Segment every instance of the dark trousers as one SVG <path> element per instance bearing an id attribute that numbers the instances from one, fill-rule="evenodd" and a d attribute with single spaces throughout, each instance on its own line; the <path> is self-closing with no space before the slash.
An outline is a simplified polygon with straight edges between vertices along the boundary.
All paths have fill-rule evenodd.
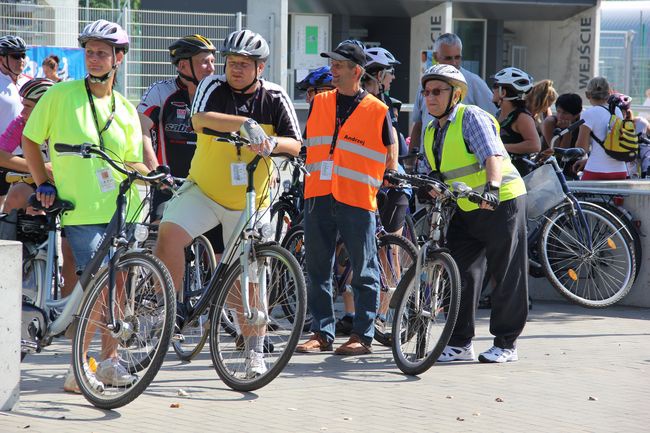
<path id="1" fill-rule="evenodd" d="M 332 275 L 337 237 L 339 232 L 348 253 L 352 269 L 351 285 L 354 293 L 355 314 L 352 333 L 357 335 L 365 344 L 370 344 L 374 336 L 374 322 L 379 304 L 379 265 L 377 257 L 376 232 L 376 218 L 374 212 L 347 205 L 336 201 L 332 195 L 306 199 L 304 220 L 306 263 L 308 294 L 308 306 L 313 317 L 312 332 L 318 332 L 328 341 L 333 341 L 335 336 L 335 322 L 332 293 Z"/>
<path id="2" fill-rule="evenodd" d="M 479 210 L 469 212 L 457 211 L 453 217 L 447 235 L 448 245 L 461 273 L 461 300 L 459 316 L 450 340 L 449 346 L 467 346 L 475 335 L 475 315 L 477 304 L 486 270 L 495 280 L 496 284 L 491 295 L 492 307 L 490 321 L 490 332 L 495 336 L 494 345 L 501 348 L 513 348 L 517 338 L 524 328 L 528 312 L 528 267 L 525 207 L 525 195 L 501 203 L 495 211 Z"/>

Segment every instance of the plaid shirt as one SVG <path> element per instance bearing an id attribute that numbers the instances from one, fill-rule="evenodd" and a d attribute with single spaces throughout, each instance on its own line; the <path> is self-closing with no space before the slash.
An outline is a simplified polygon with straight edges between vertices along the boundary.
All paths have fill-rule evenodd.
<path id="1" fill-rule="evenodd" d="M 462 128 L 463 137 L 469 149 L 477 158 L 480 165 L 484 168 L 486 159 L 491 156 L 508 156 L 500 141 L 499 133 L 496 128 L 491 115 L 480 108 L 476 106 L 468 105 L 465 109 Z M 458 110 L 458 106 L 456 106 L 449 115 L 448 121 L 439 133 L 441 142 L 444 143 L 444 139 L 449 125 L 456 117 Z M 434 118 L 427 127 L 431 127 L 438 128 L 438 120 Z M 440 156 L 442 152 L 442 146 L 438 150 Z M 428 146 L 432 146 L 434 143 L 424 143 Z"/>

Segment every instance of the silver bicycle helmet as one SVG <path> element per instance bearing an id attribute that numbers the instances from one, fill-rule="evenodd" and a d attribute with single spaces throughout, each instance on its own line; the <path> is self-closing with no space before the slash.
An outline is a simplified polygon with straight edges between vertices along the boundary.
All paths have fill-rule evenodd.
<path id="1" fill-rule="evenodd" d="M 85 26 L 78 38 L 81 47 L 85 47 L 86 43 L 91 40 L 97 40 L 107 43 L 117 49 L 123 49 L 125 53 L 128 52 L 129 46 L 129 39 L 127 33 L 119 24 L 100 19 Z"/>
<path id="2" fill-rule="evenodd" d="M 7 35 L 0 38 L 0 55 L 5 56 L 11 53 L 22 53 L 26 52 L 27 47 L 25 41 L 21 37 L 9 35 Z"/>
<path id="3" fill-rule="evenodd" d="M 369 59 L 366 64 L 366 69 L 375 68 L 380 68 L 385 69 L 397 65 L 401 64 L 389 51 L 384 48 L 378 47 L 365 49 L 365 54 Z"/>
<path id="4" fill-rule="evenodd" d="M 264 38 L 259 34 L 247 29 L 231 32 L 224 40 L 220 52 L 223 56 L 234 55 L 240 55 L 263 61 L 270 55 L 270 50 L 268 44 Z"/>
<path id="5" fill-rule="evenodd" d="M 436 64 L 427 69 L 421 79 L 421 83 L 423 88 L 428 81 L 433 80 L 441 80 L 456 88 L 456 87 L 461 89 L 461 100 L 465 98 L 468 88 L 467 82 L 461 71 L 453 66 L 445 64 Z"/>

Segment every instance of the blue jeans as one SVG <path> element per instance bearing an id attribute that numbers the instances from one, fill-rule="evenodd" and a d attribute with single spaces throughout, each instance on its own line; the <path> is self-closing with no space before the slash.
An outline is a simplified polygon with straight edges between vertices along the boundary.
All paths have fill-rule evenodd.
<path id="1" fill-rule="evenodd" d="M 336 201 L 331 195 L 308 199 L 305 203 L 305 240 L 308 293 L 308 305 L 313 318 L 311 331 L 320 333 L 323 338 L 329 342 L 334 341 L 335 331 L 335 321 L 332 294 L 332 272 L 334 263 L 337 233 L 341 236 L 349 255 L 352 271 L 351 285 L 354 293 L 355 314 L 352 333 L 356 335 L 366 344 L 370 344 L 374 336 L 374 322 L 379 305 L 379 265 L 377 256 L 376 233 L 376 218 L 374 212 L 351 206 Z"/>
<path id="2" fill-rule="evenodd" d="M 96 225 L 69 225 L 64 228 L 66 237 L 71 247 L 76 264 L 77 270 L 83 271 L 97 249 L 108 225 L 104 224 L 98 224 Z M 102 265 L 108 264 L 108 256 L 106 256 Z"/>

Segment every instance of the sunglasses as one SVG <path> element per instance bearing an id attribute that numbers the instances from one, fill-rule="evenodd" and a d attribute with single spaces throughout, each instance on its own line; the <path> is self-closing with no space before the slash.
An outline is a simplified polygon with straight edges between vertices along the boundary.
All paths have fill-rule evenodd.
<path id="1" fill-rule="evenodd" d="M 20 60 L 25 58 L 26 57 L 26 53 L 13 53 L 9 54 L 10 57 L 16 60 Z"/>
<path id="2" fill-rule="evenodd" d="M 425 89 L 421 91 L 422 96 L 426 98 L 426 97 L 433 96 L 438 96 L 443 92 L 444 92 L 448 91 L 452 89 L 452 87 L 449 87 L 445 88 L 437 88 L 429 90 L 430 89 Z"/>

